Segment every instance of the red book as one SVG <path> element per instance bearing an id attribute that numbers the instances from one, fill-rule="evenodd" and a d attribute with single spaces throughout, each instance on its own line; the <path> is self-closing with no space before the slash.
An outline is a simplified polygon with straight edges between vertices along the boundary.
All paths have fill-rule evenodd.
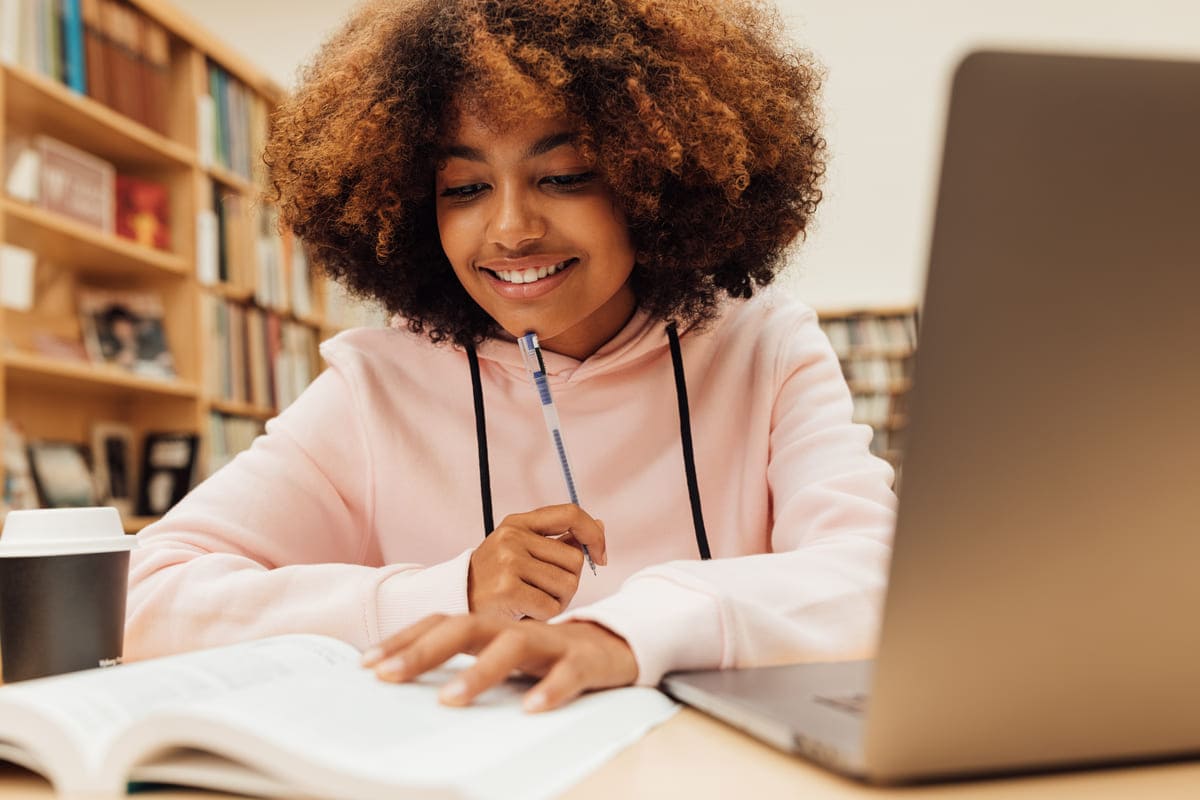
<path id="1" fill-rule="evenodd" d="M 145 246 L 165 250 L 170 250 L 169 203 L 167 187 L 162 184 L 119 174 L 116 178 L 116 234 Z"/>

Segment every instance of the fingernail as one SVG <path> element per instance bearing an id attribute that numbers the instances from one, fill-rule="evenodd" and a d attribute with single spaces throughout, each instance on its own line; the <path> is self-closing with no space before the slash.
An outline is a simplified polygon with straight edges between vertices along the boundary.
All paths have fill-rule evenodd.
<path id="1" fill-rule="evenodd" d="M 549 700 L 543 691 L 532 691 L 524 697 L 523 706 L 524 710 L 528 712 L 535 712 L 544 710 L 547 706 Z"/>
<path id="2" fill-rule="evenodd" d="M 461 679 L 454 679 L 443 686 L 439 693 L 439 699 L 442 701 L 457 701 L 463 698 L 467 691 L 467 686 Z"/>
<path id="3" fill-rule="evenodd" d="M 372 647 L 363 653 L 362 658 L 362 666 L 368 667 L 382 658 L 383 652 L 381 648 L 377 647 Z"/>
<path id="4" fill-rule="evenodd" d="M 405 673 L 406 668 L 406 664 L 403 656 L 397 655 L 380 662 L 375 667 L 376 673 L 381 676 L 392 677 L 398 677 Z"/>

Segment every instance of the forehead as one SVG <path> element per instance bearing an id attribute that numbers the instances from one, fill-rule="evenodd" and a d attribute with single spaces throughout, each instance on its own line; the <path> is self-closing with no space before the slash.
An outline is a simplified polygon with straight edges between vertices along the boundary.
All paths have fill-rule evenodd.
<path id="1" fill-rule="evenodd" d="M 440 142 L 443 146 L 454 145 L 466 145 L 482 151 L 529 144 L 554 134 L 575 132 L 571 120 L 563 116 L 528 116 L 499 122 L 494 118 L 475 111 L 461 111 L 444 129 Z"/>

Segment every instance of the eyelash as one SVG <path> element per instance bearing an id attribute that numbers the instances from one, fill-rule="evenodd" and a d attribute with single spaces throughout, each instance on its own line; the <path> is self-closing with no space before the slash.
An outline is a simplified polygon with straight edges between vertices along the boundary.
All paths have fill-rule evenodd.
<path id="1" fill-rule="evenodd" d="M 576 191 L 589 182 L 595 177 L 595 173 L 591 172 L 550 176 L 543 180 L 559 191 L 566 192 Z M 449 187 L 440 194 L 444 197 L 465 201 L 473 198 L 482 191 L 486 184 L 479 183 L 458 187 Z"/>

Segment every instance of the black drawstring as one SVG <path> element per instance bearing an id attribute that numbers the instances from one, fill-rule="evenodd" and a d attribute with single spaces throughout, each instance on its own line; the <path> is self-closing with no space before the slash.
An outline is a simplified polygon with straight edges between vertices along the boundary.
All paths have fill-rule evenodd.
<path id="1" fill-rule="evenodd" d="M 711 558 L 703 519 L 694 458 L 686 383 L 678 335 L 674 323 L 667 325 L 667 330 L 673 363 L 679 414 L 682 447 L 689 495 L 696 538 L 701 560 L 707 560 Z"/>
<path id="2" fill-rule="evenodd" d="M 667 328 L 673 365 L 679 413 L 681 437 L 687 484 L 697 544 L 701 559 L 706 560 L 711 558 L 703 519 L 694 458 L 685 376 L 677 331 L 673 322 Z M 476 424 L 476 433 L 479 459 L 480 493 L 483 510 L 484 530 L 485 538 L 494 529 L 485 417 L 482 389 L 477 355 L 473 347 L 466 348 L 471 374 Z"/>
<path id="3" fill-rule="evenodd" d="M 479 466 L 480 485 L 484 530 L 484 536 L 487 537 L 495 528 L 493 514 L 490 481 L 490 471 L 487 445 L 486 424 L 481 381 L 477 354 L 473 346 L 468 345 L 466 349 L 472 381 Z"/>

